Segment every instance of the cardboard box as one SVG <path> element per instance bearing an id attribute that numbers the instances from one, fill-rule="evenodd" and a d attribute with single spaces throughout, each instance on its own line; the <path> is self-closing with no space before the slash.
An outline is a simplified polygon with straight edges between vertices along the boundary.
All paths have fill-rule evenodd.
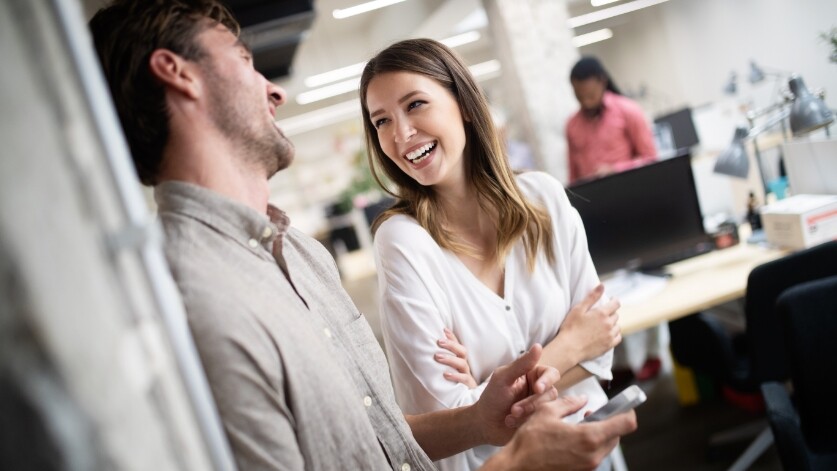
<path id="1" fill-rule="evenodd" d="M 801 194 L 784 199 L 763 207 L 761 211 L 761 218 L 767 241 L 778 246 L 791 249 L 801 249 L 809 247 L 831 240 L 837 239 L 837 195 L 813 195 Z"/>

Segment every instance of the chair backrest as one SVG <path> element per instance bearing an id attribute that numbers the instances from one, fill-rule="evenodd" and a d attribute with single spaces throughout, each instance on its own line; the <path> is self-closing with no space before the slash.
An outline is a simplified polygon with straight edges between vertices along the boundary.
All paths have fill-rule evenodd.
<path id="1" fill-rule="evenodd" d="M 777 313 L 783 329 L 790 362 L 791 377 L 794 388 L 802 432 L 810 450 L 821 453 L 832 453 L 837 452 L 837 381 L 837 275 L 799 285 L 785 291 L 778 300 Z"/>
<path id="2" fill-rule="evenodd" d="M 789 378 L 789 369 L 784 340 L 775 310 L 777 300 L 781 293 L 792 286 L 837 274 L 837 241 L 832 241 L 794 253 L 777 260 L 763 264 L 753 269 L 748 278 L 745 307 L 750 358 L 751 375 L 759 383 L 769 381 L 783 381 Z"/>

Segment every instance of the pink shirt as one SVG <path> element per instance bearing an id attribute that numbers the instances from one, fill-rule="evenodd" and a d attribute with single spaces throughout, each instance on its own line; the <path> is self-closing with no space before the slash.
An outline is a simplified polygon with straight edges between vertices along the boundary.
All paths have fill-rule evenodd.
<path id="1" fill-rule="evenodd" d="M 625 170 L 656 161 L 656 150 L 650 128 L 640 107 L 628 98 L 606 91 L 603 97 L 603 109 L 601 114 L 593 119 L 589 118 L 580 110 L 568 120 L 566 134 L 569 150 L 569 158 L 570 182 L 608 172 Z"/>

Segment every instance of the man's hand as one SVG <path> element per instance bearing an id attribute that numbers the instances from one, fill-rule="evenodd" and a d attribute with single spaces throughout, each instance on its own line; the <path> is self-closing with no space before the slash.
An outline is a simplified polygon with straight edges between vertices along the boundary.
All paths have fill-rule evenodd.
<path id="1" fill-rule="evenodd" d="M 558 397 L 557 392 L 552 385 L 560 379 L 560 374 L 555 368 L 537 364 L 543 349 L 538 343 L 523 355 L 509 364 L 496 369 L 478 402 L 474 406 L 476 410 L 479 425 L 484 435 L 482 442 L 497 445 L 503 445 L 512 437 L 515 427 L 524 421 L 529 413 L 534 412 L 537 404 L 554 400 Z"/>
<path id="2" fill-rule="evenodd" d="M 570 397 L 563 397 L 553 401 L 540 402 L 536 405 L 534 413 L 525 424 L 520 427 L 508 445 L 485 464 L 483 470 L 578 470 L 595 469 L 618 443 L 621 436 L 634 431 L 637 426 L 635 414 L 633 410 L 599 422 L 575 424 L 568 424 L 563 421 L 563 417 L 574 413 L 586 404 L 586 398 Z"/>

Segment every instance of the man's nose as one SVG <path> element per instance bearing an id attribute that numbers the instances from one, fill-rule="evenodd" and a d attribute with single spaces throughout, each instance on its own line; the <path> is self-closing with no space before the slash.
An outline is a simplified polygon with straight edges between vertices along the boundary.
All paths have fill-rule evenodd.
<path id="1" fill-rule="evenodd" d="M 287 98 L 287 92 L 281 87 L 266 79 L 267 85 L 267 92 L 271 100 L 275 106 L 279 106 L 285 103 Z"/>

